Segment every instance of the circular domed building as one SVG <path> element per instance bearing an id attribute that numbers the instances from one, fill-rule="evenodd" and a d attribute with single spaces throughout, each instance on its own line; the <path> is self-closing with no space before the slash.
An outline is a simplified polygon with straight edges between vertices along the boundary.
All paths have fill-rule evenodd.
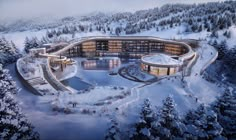
<path id="1" fill-rule="evenodd" d="M 169 55 L 158 53 L 159 54 L 149 55 L 143 56 L 141 59 L 141 68 L 142 70 L 154 75 L 161 76 L 165 75 L 169 75 L 174 74 L 179 71 L 180 68 L 183 64 L 183 62 L 176 57 L 173 57 Z"/>

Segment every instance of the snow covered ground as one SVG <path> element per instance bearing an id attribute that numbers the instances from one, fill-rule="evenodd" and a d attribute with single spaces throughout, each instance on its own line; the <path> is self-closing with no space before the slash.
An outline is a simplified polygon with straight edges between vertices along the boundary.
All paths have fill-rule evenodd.
<path id="1" fill-rule="evenodd" d="M 27 37 L 36 37 L 40 38 L 44 36 L 45 36 L 46 32 L 46 30 L 41 30 L 39 31 L 32 31 L 16 32 L 4 33 L 0 32 L 0 36 L 4 36 L 4 37 L 8 39 L 6 40 L 12 40 L 18 48 L 22 51 L 24 48 L 24 44 L 26 36 Z"/>
<path id="2" fill-rule="evenodd" d="M 189 33 L 185 33 L 185 28 L 182 26 L 178 27 L 172 28 L 171 29 L 167 29 L 160 31 L 157 32 L 156 29 L 152 29 L 148 31 L 146 31 L 142 32 L 134 35 L 139 36 L 154 36 L 167 39 L 204 39 L 210 35 L 210 33 L 206 31 L 203 31 L 199 33 L 192 33 L 194 32 Z"/>
<path id="3" fill-rule="evenodd" d="M 108 118 L 104 117 L 96 117 L 89 115 L 85 115 L 73 114 L 67 115 L 60 113 L 52 112 L 50 107 L 50 103 L 42 100 L 40 96 L 36 96 L 30 92 L 27 88 L 25 88 L 21 82 L 17 77 L 15 70 L 15 64 L 12 64 L 7 67 L 10 71 L 13 78 L 16 82 L 17 86 L 20 87 L 20 91 L 18 95 L 17 94 L 17 99 L 21 106 L 25 114 L 28 118 L 33 124 L 36 128 L 36 129 L 40 134 L 41 139 L 45 140 L 49 140 L 57 138 L 59 140 L 66 140 L 64 139 L 72 140 L 76 137 L 78 139 L 84 139 L 85 137 L 88 139 L 103 139 L 108 122 L 109 124 Z"/>
<path id="4" fill-rule="evenodd" d="M 141 105 L 146 98 L 149 98 L 154 107 L 162 104 L 162 100 L 171 94 L 176 102 L 178 111 L 182 116 L 188 109 L 195 108 L 201 103 L 209 104 L 220 94 L 222 89 L 214 84 L 203 79 L 199 72 L 204 65 L 213 57 L 214 50 L 204 42 L 200 45 L 204 47 L 198 49 L 199 57 L 192 70 L 191 76 L 185 78 L 186 83 L 182 83 L 180 77 L 173 77 L 167 78 L 155 83 L 148 85 L 141 83 L 132 82 L 117 75 L 113 76 L 110 76 L 108 71 L 103 71 L 95 70 L 89 71 L 78 69 L 76 76 L 87 82 L 97 86 L 95 89 L 83 94 L 65 95 L 59 97 L 63 102 L 76 101 L 81 104 L 77 106 L 80 110 L 86 109 L 95 110 L 97 113 L 88 114 L 84 114 L 80 112 L 70 114 L 66 114 L 52 111 L 52 104 L 58 97 L 53 96 L 39 97 L 32 94 L 20 83 L 15 73 L 14 64 L 9 66 L 11 73 L 16 81 L 18 86 L 22 89 L 16 97 L 21 104 L 23 111 L 36 128 L 36 129 L 40 134 L 42 139 L 52 139 L 56 137 L 59 140 L 67 139 L 68 140 L 76 138 L 79 139 L 103 139 L 109 123 L 109 117 L 114 115 L 122 127 L 126 128 L 135 121 L 138 117 Z M 136 35 L 141 35 L 154 36 L 171 39 L 176 38 L 191 38 L 195 39 L 204 38 L 210 34 L 206 32 L 186 34 L 180 34 L 182 28 L 175 28 L 158 32 L 153 29 Z M 25 37 L 29 35 L 27 34 L 41 36 L 45 31 L 41 31 L 36 33 L 30 32 L 14 33 L 4 34 L 5 37 L 10 37 L 20 47 L 22 48 Z M 130 94 L 121 99 L 113 100 L 109 100 L 113 97 L 119 96 L 122 90 L 115 90 L 111 88 L 115 86 L 123 88 L 123 90 L 130 90 Z M 90 33 L 77 34 L 76 37 L 93 35 L 101 35 L 101 33 L 95 32 Z M 99 106 L 93 105 L 100 101 L 111 101 L 111 103 Z"/>

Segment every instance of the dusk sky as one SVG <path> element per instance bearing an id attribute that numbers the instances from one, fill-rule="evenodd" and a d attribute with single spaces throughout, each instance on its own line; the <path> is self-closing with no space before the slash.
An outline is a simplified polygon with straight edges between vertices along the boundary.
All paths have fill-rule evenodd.
<path id="1" fill-rule="evenodd" d="M 21 18 L 28 19 L 38 17 L 48 17 L 53 18 L 78 15 L 83 15 L 98 11 L 103 12 L 121 12 L 119 11 L 125 12 L 127 11 L 132 12 L 138 10 L 151 8 L 163 5 L 169 3 L 195 3 L 212 2 L 217 0 L 160 0 L 0 0 L 0 21 L 14 20 L 19 19 L 23 19 Z"/>

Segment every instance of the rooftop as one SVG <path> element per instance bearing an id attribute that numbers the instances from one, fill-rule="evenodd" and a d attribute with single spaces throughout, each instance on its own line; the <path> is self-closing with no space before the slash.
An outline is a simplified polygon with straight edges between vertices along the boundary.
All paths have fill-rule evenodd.
<path id="1" fill-rule="evenodd" d="M 156 65 L 175 65 L 173 66 L 181 65 L 182 63 L 182 61 L 175 59 L 168 55 L 164 54 L 157 54 L 153 55 L 149 55 L 142 57 L 142 62 L 149 64 Z"/>

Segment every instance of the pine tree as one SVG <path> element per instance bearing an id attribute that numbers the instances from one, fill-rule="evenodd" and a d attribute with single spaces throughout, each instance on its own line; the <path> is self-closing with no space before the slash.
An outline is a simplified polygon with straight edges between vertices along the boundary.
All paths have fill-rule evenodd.
<path id="1" fill-rule="evenodd" d="M 217 31 L 215 30 L 213 31 L 212 32 L 211 37 L 218 38 L 219 36 Z"/>
<path id="2" fill-rule="evenodd" d="M 62 33 L 65 34 L 69 34 L 69 30 L 68 26 L 64 26 L 62 30 Z"/>
<path id="3" fill-rule="evenodd" d="M 47 29 L 46 34 L 46 35 L 48 38 L 52 38 L 53 37 L 53 33 L 48 31 Z"/>
<path id="4" fill-rule="evenodd" d="M 25 48 L 30 48 L 31 44 L 30 43 L 30 39 L 27 37 L 26 36 L 24 43 Z"/>
<path id="5" fill-rule="evenodd" d="M 152 129 L 155 137 L 158 137 L 164 139 L 177 139 L 183 137 L 184 132 L 185 130 L 185 126 L 181 121 L 175 107 L 177 107 L 176 106 L 172 97 L 173 96 L 168 96 L 163 102 L 163 106 L 161 107 L 157 116 L 158 117 L 155 123 L 152 124 Z"/>
<path id="6" fill-rule="evenodd" d="M 224 41 L 221 41 L 219 45 L 216 46 L 219 54 L 218 55 L 218 59 L 223 59 L 227 52 L 227 45 L 226 40 L 222 40 Z"/>
<path id="7" fill-rule="evenodd" d="M 15 84 L 10 77 L 7 71 L 1 69 L 0 72 L 0 139 L 6 139 L 6 140 L 10 139 L 31 140 L 35 140 L 39 139 L 39 135 L 35 132 L 34 132 L 33 128 L 29 122 L 27 120 L 21 111 L 17 103 L 14 98 L 14 94 L 18 93 L 17 92 L 17 88 L 16 90 Z"/>
<path id="8" fill-rule="evenodd" d="M 132 133 L 131 139 L 138 140 L 149 140 L 153 138 L 152 134 L 151 133 L 151 125 L 155 120 L 154 113 L 152 109 L 151 108 L 151 104 L 149 100 L 150 99 L 145 99 L 144 103 L 142 107 L 140 115 L 139 122 L 135 124 L 135 131 L 133 135 Z"/>
<path id="9" fill-rule="evenodd" d="M 105 140 L 121 140 L 121 136 L 120 131 L 118 124 L 116 120 L 112 119 L 111 122 L 111 124 L 105 137 Z"/>
<path id="10" fill-rule="evenodd" d="M 92 26 L 89 27 L 89 32 L 92 32 L 93 30 Z"/>
<path id="11" fill-rule="evenodd" d="M 44 36 L 42 37 L 40 42 L 43 44 L 45 44 L 50 43 L 50 42 L 49 38 L 48 38 Z"/>
<path id="12" fill-rule="evenodd" d="M 213 108 L 216 112 L 218 117 L 219 123 L 222 125 L 223 129 L 223 135 L 229 138 L 233 138 L 236 139 L 236 99 L 235 94 L 234 94 L 228 89 L 227 89 L 222 96 L 218 98 L 216 102 L 213 104 Z"/>
<path id="13" fill-rule="evenodd" d="M 34 37 L 30 39 L 27 37 L 26 36 L 25 43 L 25 51 L 28 53 L 30 49 L 35 48 L 39 48 L 42 43 L 39 41 L 37 37 Z"/>
<path id="14" fill-rule="evenodd" d="M 198 30 L 198 32 L 201 32 L 202 30 L 202 25 L 199 25 Z"/>
<path id="15" fill-rule="evenodd" d="M 10 42 L 8 41 L 4 38 L 0 38 L 0 63 L 4 65 L 6 65 L 6 64 L 14 62 L 21 56 L 19 51 L 16 47 L 14 43 L 11 40 Z"/>
<path id="16" fill-rule="evenodd" d="M 115 29 L 115 33 L 118 37 L 119 36 L 121 32 L 121 28 L 120 27 L 116 27 Z"/>
<path id="17" fill-rule="evenodd" d="M 226 31 L 222 34 L 226 37 L 228 33 L 227 31 Z"/>
<path id="18" fill-rule="evenodd" d="M 234 70 L 235 68 L 236 70 L 236 60 L 235 62 L 236 58 L 236 48 L 235 47 L 229 50 L 227 50 L 224 60 L 229 67 L 230 68 Z"/>
<path id="19" fill-rule="evenodd" d="M 218 139 L 223 139 L 223 137 L 221 136 L 223 129 L 219 123 L 217 121 L 217 116 L 215 112 L 209 108 L 202 104 L 196 109 L 198 110 L 192 111 L 192 110 L 187 113 L 185 118 L 183 122 L 184 122 L 186 126 L 186 130 L 184 136 L 185 138 L 190 139 L 215 139 L 220 138 Z"/>
<path id="20" fill-rule="evenodd" d="M 231 38 L 231 31 L 228 31 L 226 35 L 227 38 Z"/>
<path id="21" fill-rule="evenodd" d="M 62 32 L 59 28 L 56 33 L 57 36 L 59 36 L 63 33 Z"/>

